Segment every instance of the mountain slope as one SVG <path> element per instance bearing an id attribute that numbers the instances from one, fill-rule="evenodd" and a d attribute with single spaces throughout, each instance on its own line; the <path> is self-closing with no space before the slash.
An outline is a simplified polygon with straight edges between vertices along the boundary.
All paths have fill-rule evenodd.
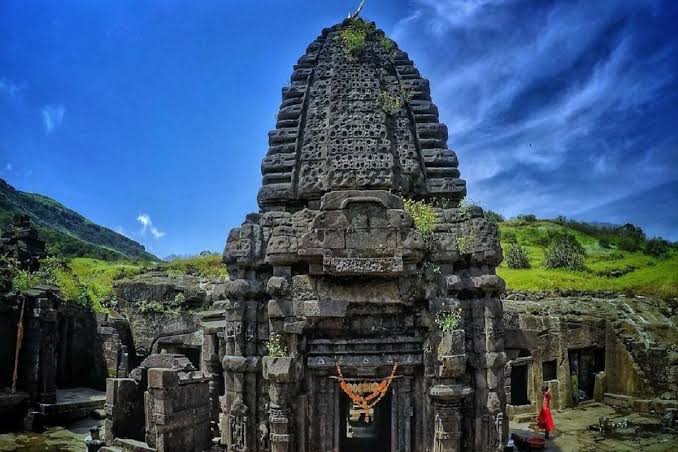
<path id="1" fill-rule="evenodd" d="M 592 235 L 574 228 L 569 224 L 562 224 L 552 220 L 537 220 L 530 222 L 513 220 L 500 223 L 501 245 L 505 257 L 512 242 L 519 243 L 525 250 L 531 265 L 530 269 L 512 269 L 508 267 L 506 259 L 497 269 L 497 274 L 506 281 L 508 289 L 522 291 L 570 291 L 593 292 L 607 291 L 620 292 L 634 292 L 639 294 L 667 298 L 678 297 L 678 250 L 674 246 L 664 257 L 656 257 L 645 253 L 643 249 L 628 252 L 611 245 L 603 246 L 600 240 Z M 573 271 L 561 268 L 555 269 L 546 269 L 543 264 L 549 233 L 568 234 L 574 236 L 586 251 L 585 263 L 586 267 L 583 271 Z"/>
<path id="2" fill-rule="evenodd" d="M 659 235 L 673 241 L 678 241 L 678 200 L 678 179 L 650 189 L 587 210 L 572 216 L 583 221 L 599 220 L 603 219 L 606 221 L 621 224 L 627 223 L 644 224 L 648 218 L 652 218 L 652 225 L 643 228 L 649 236 Z"/>
<path id="3" fill-rule="evenodd" d="M 0 178 L 0 228 L 9 223 L 13 215 L 17 213 L 27 213 L 39 231 L 41 236 L 47 243 L 47 247 L 50 253 L 63 257 L 89 257 L 107 260 L 130 259 L 159 260 L 146 251 L 144 246 L 116 232 L 92 222 L 81 215 L 50 198 L 39 194 L 20 192 Z"/>

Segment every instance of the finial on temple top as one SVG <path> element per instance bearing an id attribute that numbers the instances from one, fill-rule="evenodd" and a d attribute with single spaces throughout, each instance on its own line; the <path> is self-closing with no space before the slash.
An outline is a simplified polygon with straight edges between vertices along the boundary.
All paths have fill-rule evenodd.
<path id="1" fill-rule="evenodd" d="M 361 1 L 357 9 L 354 13 L 350 14 L 349 13 L 349 18 L 352 19 L 358 18 L 364 6 L 366 0 L 361 0 Z"/>

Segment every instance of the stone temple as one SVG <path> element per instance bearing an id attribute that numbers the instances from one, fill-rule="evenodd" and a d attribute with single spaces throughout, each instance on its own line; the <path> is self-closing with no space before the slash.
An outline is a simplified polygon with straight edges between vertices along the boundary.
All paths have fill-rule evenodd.
<path id="1" fill-rule="evenodd" d="M 459 207 L 466 193 L 455 153 L 447 148 L 447 127 L 439 122 L 438 111 L 430 96 L 429 82 L 421 76 L 411 60 L 371 24 L 355 19 L 355 24 L 368 30 L 364 46 L 356 55 L 347 54 L 340 34 L 351 20 L 323 30 L 294 67 L 290 85 L 284 88 L 275 130 L 269 132 L 269 149 L 262 163 L 263 183 L 258 196 L 259 212 L 247 215 L 243 224 L 230 232 L 224 255 L 232 280 L 221 352 L 225 381 L 221 428 L 222 442 L 231 451 L 414 451 L 499 450 L 507 435 L 503 374 L 505 362 L 500 294 L 505 286 L 494 270 L 502 259 L 495 225 L 484 219 L 482 209 Z M 337 380 L 339 370 L 345 383 L 390 381 L 390 388 L 366 416 L 357 411 Z M 436 205 L 432 232 L 425 237 L 404 208 L 404 199 L 428 201 Z M 438 315 L 462 311 L 459 325 L 444 332 L 435 321 Z M 267 356 L 266 343 L 273 336 L 285 356 Z M 389 108 L 385 101 L 406 98 Z"/>
<path id="2" fill-rule="evenodd" d="M 422 452 L 515 450 L 508 437 L 510 419 L 516 446 L 541 408 L 543 384 L 551 388 L 557 416 L 576 418 L 581 430 L 565 430 L 558 440 L 583 442 L 562 450 L 625 450 L 652 436 L 658 450 L 670 450 L 678 441 L 678 312 L 675 302 L 619 293 L 507 292 L 494 270 L 503 261 L 496 226 L 480 208 L 461 204 L 466 192 L 455 153 L 447 148 L 447 132 L 430 97 L 429 85 L 406 55 L 369 22 L 351 18 L 322 32 L 294 67 L 262 165 L 263 183 L 258 195 L 259 209 L 229 233 L 223 257 L 230 276 L 205 276 L 198 273 L 172 273 L 162 266 L 115 281 L 106 314 L 66 299 L 58 287 L 44 283 L 16 292 L 7 261 L 23 270 L 41 271 L 47 248 L 28 216 L 18 215 L 0 239 L 0 451 L 30 442 L 7 439 L 6 431 L 43 432 L 45 427 L 93 419 L 86 450 L 105 452 Z M 587 404 L 584 409 L 560 413 L 578 403 Z M 75 446 L 58 450 L 82 450 L 82 436 Z M 632 411 L 644 415 L 621 419 Z"/>

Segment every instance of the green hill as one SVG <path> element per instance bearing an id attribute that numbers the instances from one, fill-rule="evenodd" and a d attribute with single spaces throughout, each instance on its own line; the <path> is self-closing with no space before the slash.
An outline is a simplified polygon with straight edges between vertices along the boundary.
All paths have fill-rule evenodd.
<path id="1" fill-rule="evenodd" d="M 678 251 L 675 245 L 664 244 L 665 253 L 658 253 L 651 247 L 657 240 L 647 240 L 639 229 L 633 229 L 629 226 L 598 225 L 568 221 L 530 219 L 499 222 L 502 247 L 506 258 L 509 245 L 515 241 L 527 251 L 531 269 L 510 269 L 506 259 L 496 271 L 505 281 L 509 290 L 528 291 L 547 291 L 566 290 L 592 292 L 605 291 L 625 292 L 669 298 L 678 297 Z M 559 234 L 571 234 L 582 245 L 586 253 L 584 270 L 544 269 L 544 254 L 550 239 Z"/>
<path id="2" fill-rule="evenodd" d="M 14 214 L 19 213 L 28 214 L 42 237 L 46 241 L 48 250 L 52 254 L 62 257 L 87 257 L 105 260 L 119 260 L 123 259 L 144 260 L 158 260 L 158 258 L 146 251 L 144 246 L 112 230 L 96 224 L 81 215 L 50 198 L 39 194 L 20 192 L 0 178 L 0 228 L 4 228 L 11 220 Z"/>

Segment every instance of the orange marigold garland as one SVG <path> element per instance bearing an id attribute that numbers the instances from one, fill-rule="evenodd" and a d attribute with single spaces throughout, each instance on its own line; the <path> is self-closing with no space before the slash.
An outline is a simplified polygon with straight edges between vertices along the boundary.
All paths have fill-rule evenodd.
<path id="1" fill-rule="evenodd" d="M 340 387 L 349 397 L 355 406 L 361 408 L 367 422 L 369 422 L 369 410 L 376 406 L 386 394 L 394 377 L 399 363 L 395 362 L 393 367 L 390 376 L 382 380 L 376 385 L 366 383 L 356 384 L 350 384 L 345 380 L 339 363 L 335 363 L 340 383 Z M 367 393 L 370 392 L 366 397 L 361 393 Z"/>

